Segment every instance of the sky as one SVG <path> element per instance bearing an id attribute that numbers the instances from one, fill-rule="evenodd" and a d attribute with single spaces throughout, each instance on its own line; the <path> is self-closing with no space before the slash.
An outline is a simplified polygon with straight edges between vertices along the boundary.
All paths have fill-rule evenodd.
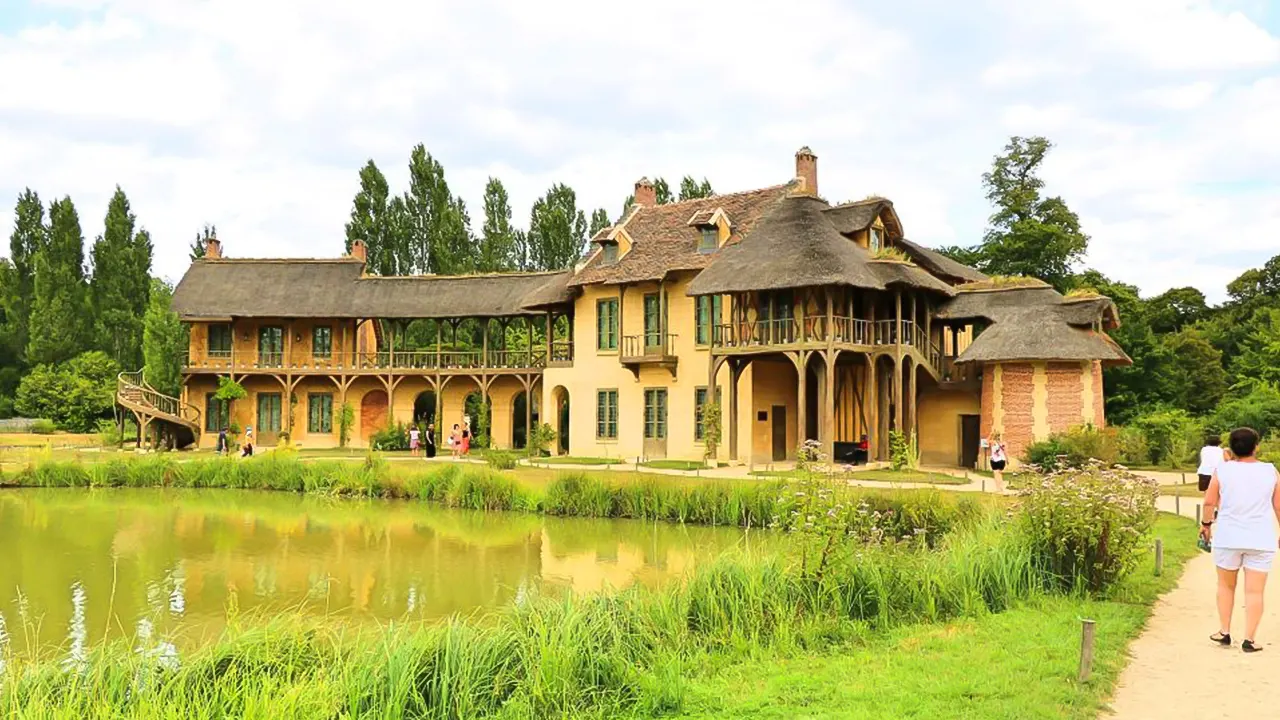
<path id="1" fill-rule="evenodd" d="M 819 157 L 819 193 L 834 203 L 880 193 L 893 199 L 908 237 L 930 246 L 977 243 L 991 211 L 979 179 L 1011 135 L 1046 135 L 1056 144 L 1042 171 L 1047 193 L 1064 197 L 1092 238 L 1086 264 L 1151 294 L 1192 284 L 1217 302 L 1230 279 L 1280 253 L 1280 0 L 1012 0 L 762 3 L 705 1 L 571 2 L 259 0 L 0 0 L 0 236 L 11 234 L 13 202 L 29 186 L 46 201 L 69 194 L 77 204 L 87 245 L 101 232 L 108 198 L 118 183 L 156 244 L 155 272 L 174 281 L 186 270 L 188 246 L 204 223 L 216 224 L 226 255 L 244 257 L 339 256 L 361 165 L 374 158 L 397 192 L 406 189 L 409 151 L 420 142 L 443 164 L 451 188 L 466 200 L 478 233 L 485 180 L 498 176 L 509 190 L 517 225 L 526 226 L 531 203 L 556 181 L 575 188 L 582 208 L 604 207 L 614 217 L 639 177 L 707 177 L 718 192 L 750 189 L 791 180 L 796 149 L 807 144 Z"/>

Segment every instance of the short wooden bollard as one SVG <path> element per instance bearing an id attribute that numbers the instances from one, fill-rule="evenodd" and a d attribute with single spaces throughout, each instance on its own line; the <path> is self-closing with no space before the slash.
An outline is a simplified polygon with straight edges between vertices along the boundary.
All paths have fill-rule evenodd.
<path id="1" fill-rule="evenodd" d="M 1155 538 L 1155 575 L 1159 577 L 1162 573 L 1164 550 L 1162 538 Z"/>
<path id="2" fill-rule="evenodd" d="M 1180 495 L 1175 495 L 1175 514 L 1180 516 Z"/>
<path id="3" fill-rule="evenodd" d="M 1197 523 L 1201 523 L 1201 504 L 1197 503 L 1195 507 L 1195 519 Z"/>
<path id="4" fill-rule="evenodd" d="M 1082 684 L 1090 679 L 1094 650 L 1095 631 L 1096 625 L 1095 620 L 1082 619 L 1082 630 L 1081 651 L 1078 680 Z"/>

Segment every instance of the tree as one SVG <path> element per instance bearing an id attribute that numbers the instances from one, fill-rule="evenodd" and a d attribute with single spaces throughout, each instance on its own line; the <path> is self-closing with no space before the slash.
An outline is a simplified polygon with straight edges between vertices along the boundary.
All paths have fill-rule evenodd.
<path id="1" fill-rule="evenodd" d="M 512 213 L 507 192 L 499 179 L 490 177 L 486 185 L 483 204 L 484 220 L 476 265 L 476 269 L 481 272 L 493 272 L 513 269 L 517 264 L 515 231 L 512 226 Z"/>
<path id="2" fill-rule="evenodd" d="M 33 302 L 29 325 L 27 357 L 30 362 L 53 364 L 67 360 L 81 352 L 87 343 L 91 317 L 87 307 L 88 290 L 85 278 L 83 239 L 77 213 L 71 199 L 67 197 L 50 205 L 50 226 L 47 243 L 36 254 Z"/>
<path id="3" fill-rule="evenodd" d="M 1245 381 L 1249 384 L 1259 383 L 1280 384 L 1280 308 L 1262 308 L 1255 312 L 1249 325 L 1247 333 L 1241 342 L 1238 354 L 1233 358 L 1232 369 L 1238 385 Z"/>
<path id="4" fill-rule="evenodd" d="M 183 360 L 188 349 L 188 335 L 186 329 L 171 308 L 172 288 L 162 280 L 154 277 L 151 281 L 149 302 L 143 321 L 143 351 L 145 362 L 144 377 L 159 392 L 176 396 L 181 390 L 181 371 Z"/>
<path id="5" fill-rule="evenodd" d="M 1015 137 L 1004 147 L 1004 154 L 997 156 L 990 171 L 983 174 L 982 179 L 987 199 L 996 207 L 975 257 L 977 268 L 989 274 L 1030 276 L 1042 279 L 1060 290 L 1066 290 L 1072 283 L 1073 268 L 1083 259 L 1090 239 L 1081 229 L 1078 217 L 1060 197 L 1042 197 L 1043 182 L 1036 174 L 1052 145 L 1043 137 Z"/>
<path id="6" fill-rule="evenodd" d="M 48 228 L 45 224 L 44 208 L 38 195 L 27 187 L 19 196 L 14 210 L 14 228 L 10 238 L 10 257 L 13 269 L 12 289 L 14 293 L 7 317 L 12 335 L 11 340 L 24 354 L 28 341 L 28 328 L 34 300 L 34 281 L 36 256 L 47 240 Z"/>
<path id="7" fill-rule="evenodd" d="M 686 175 L 681 180 L 679 191 L 679 200 L 683 201 L 695 199 L 711 197 L 714 193 L 710 182 L 705 177 L 699 184 L 692 176 Z"/>
<path id="8" fill-rule="evenodd" d="M 1208 316 L 1208 308 L 1205 296 L 1201 291 L 1193 287 L 1184 287 L 1171 289 L 1146 301 L 1149 319 L 1153 331 L 1159 334 L 1175 333 L 1191 325 Z"/>
<path id="9" fill-rule="evenodd" d="M 1170 360 L 1166 365 L 1163 374 L 1168 392 L 1175 406 L 1197 415 L 1206 413 L 1214 409 L 1225 394 L 1227 388 L 1222 361 L 1222 353 L 1211 345 L 1201 332 L 1191 328 L 1163 337 L 1163 342 Z"/>
<path id="10" fill-rule="evenodd" d="M 656 204 L 660 205 L 672 203 L 675 198 L 665 178 L 660 177 L 656 177 L 654 184 Z"/>
<path id="11" fill-rule="evenodd" d="M 77 356 L 66 363 L 37 365 L 20 383 L 17 395 L 17 410 L 28 417 L 51 419 L 59 428 L 74 432 L 88 432 L 94 429 L 98 420 L 109 417 L 114 403 L 114 395 L 119 366 L 102 351 L 90 351 Z"/>
<path id="12" fill-rule="evenodd" d="M 597 208 L 591 215 L 588 233 L 588 237 L 593 237 L 601 230 L 610 226 L 612 223 L 609 218 L 606 210 L 602 208 Z"/>
<path id="13" fill-rule="evenodd" d="M 108 205 L 104 234 L 97 238 L 92 249 L 93 274 L 90 286 L 95 324 L 96 345 L 107 353 L 121 367 L 135 368 L 141 365 L 142 319 L 149 293 L 151 254 L 151 242 L 145 231 L 134 233 L 136 220 L 125 194 L 118 186 Z"/>
<path id="14" fill-rule="evenodd" d="M 461 198 L 451 195 L 445 176 L 443 166 L 428 153 L 422 143 L 412 149 L 409 167 L 410 188 L 405 197 L 412 233 L 406 255 L 409 271 L 446 275 L 455 275 L 471 271 L 476 267 L 478 248 L 471 232 L 465 205 Z"/>
<path id="15" fill-rule="evenodd" d="M 587 224 L 584 214 L 576 208 L 576 195 L 572 189 L 562 184 L 554 184 L 544 197 L 537 199 L 532 207 L 529 229 L 530 264 L 534 270 L 554 270 L 570 268 L 581 256 L 585 248 Z"/>
<path id="16" fill-rule="evenodd" d="M 19 294 L 17 272 L 8 258 L 0 258 L 0 418 L 10 417 L 13 413 L 14 395 L 21 377 L 20 364 L 23 349 L 17 333 L 16 315 L 19 304 Z"/>
<path id="17" fill-rule="evenodd" d="M 526 271 L 532 269 L 531 250 L 529 243 L 529 235 L 525 230 L 517 229 L 513 233 L 513 258 L 515 265 L 518 270 Z"/>
<path id="18" fill-rule="evenodd" d="M 189 249 L 189 257 L 192 262 L 205 256 L 208 240 L 217 240 L 217 235 L 216 226 L 212 225 L 206 223 L 201 231 L 197 233 L 196 237 Z"/>
<path id="19" fill-rule="evenodd" d="M 1113 281 L 1095 270 L 1087 270 L 1076 279 L 1077 286 L 1090 288 L 1112 299 L 1122 320 L 1120 327 L 1111 332 L 1111 336 L 1133 360 L 1133 365 L 1108 367 L 1103 372 L 1106 394 L 1106 411 L 1109 422 L 1122 424 L 1153 405 L 1170 401 L 1162 380 L 1169 354 L 1152 331 L 1146 319 L 1145 305 L 1135 286 Z"/>
<path id="20" fill-rule="evenodd" d="M 369 273 L 380 275 L 397 275 L 399 258 L 394 249 L 387 247 L 387 221 L 389 188 L 385 177 L 371 158 L 359 172 L 360 188 L 354 198 L 349 222 L 345 226 L 346 241 L 345 248 L 348 253 L 357 239 L 363 241 L 366 248 L 366 267 Z"/>

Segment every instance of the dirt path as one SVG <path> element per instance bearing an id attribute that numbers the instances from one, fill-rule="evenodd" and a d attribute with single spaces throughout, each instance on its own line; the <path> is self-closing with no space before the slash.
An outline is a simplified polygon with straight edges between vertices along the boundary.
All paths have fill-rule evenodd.
<path id="1" fill-rule="evenodd" d="M 1243 584 L 1238 587 L 1232 628 L 1237 642 L 1230 650 L 1213 645 L 1206 637 L 1217 629 L 1215 598 L 1216 576 L 1210 555 L 1204 552 L 1189 562 L 1178 585 L 1158 602 L 1148 626 L 1130 648 L 1132 658 L 1122 674 L 1112 705 L 1117 720 L 1205 720 L 1209 718 L 1280 718 L 1280 578 L 1271 578 L 1266 591 L 1266 609 L 1257 640 L 1268 649 L 1261 653 L 1246 656 L 1238 647 L 1244 631 Z"/>

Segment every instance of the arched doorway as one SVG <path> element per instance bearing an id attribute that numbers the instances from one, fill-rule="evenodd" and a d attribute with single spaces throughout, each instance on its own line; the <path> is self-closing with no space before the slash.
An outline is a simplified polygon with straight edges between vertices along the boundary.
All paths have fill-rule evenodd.
<path id="1" fill-rule="evenodd" d="M 382 390 L 374 390 L 367 393 L 362 397 L 360 409 L 360 436 L 367 445 L 373 433 L 385 427 L 388 422 L 388 398 L 386 392 Z"/>
<path id="2" fill-rule="evenodd" d="M 557 454 L 566 455 L 570 453 L 570 402 L 568 390 L 562 386 L 556 386 L 551 393 L 555 410 L 557 438 L 556 442 Z"/>
<path id="3" fill-rule="evenodd" d="M 512 436 L 512 447 L 516 449 L 523 449 L 527 447 L 528 429 L 526 421 L 526 411 L 528 403 L 528 394 L 522 391 L 516 394 L 512 400 L 511 420 Z"/>
<path id="4" fill-rule="evenodd" d="M 431 390 L 426 390 L 418 394 L 414 401 L 413 418 L 413 423 L 424 428 L 429 424 L 436 422 L 436 393 Z"/>

